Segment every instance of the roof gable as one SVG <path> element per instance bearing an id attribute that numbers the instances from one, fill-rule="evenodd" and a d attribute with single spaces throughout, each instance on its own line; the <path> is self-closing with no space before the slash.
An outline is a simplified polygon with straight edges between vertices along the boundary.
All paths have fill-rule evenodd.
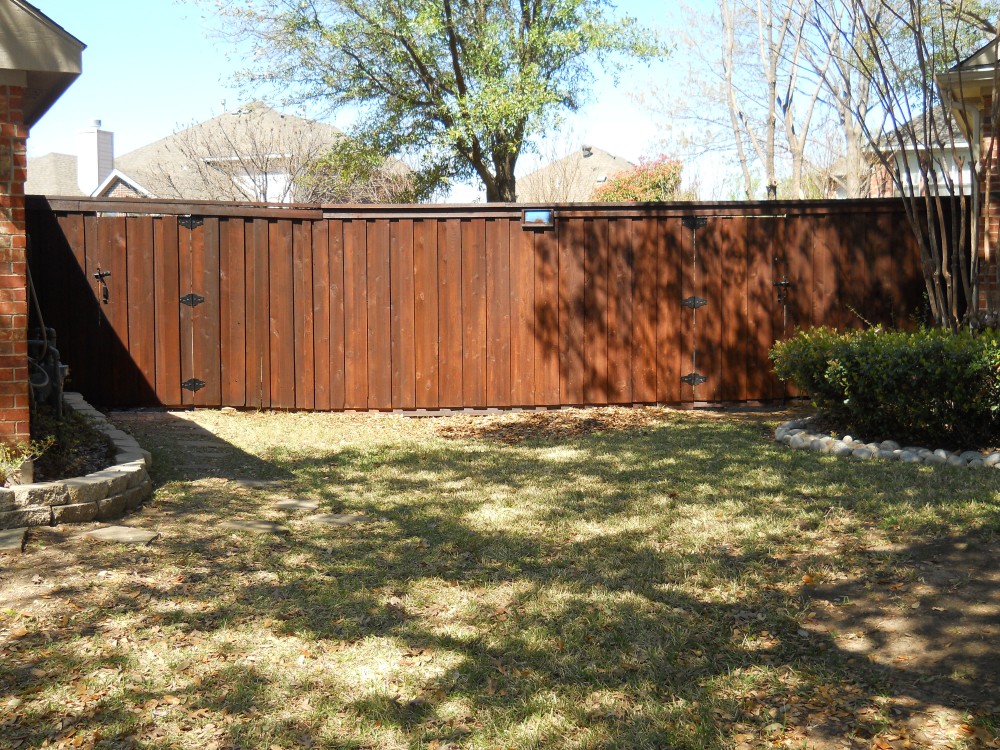
<path id="1" fill-rule="evenodd" d="M 19 85 L 25 88 L 24 113 L 26 124 L 31 126 L 41 117 L 81 73 L 83 43 L 74 37 L 32 5 L 22 0 L 0 0 L 0 84 Z"/>

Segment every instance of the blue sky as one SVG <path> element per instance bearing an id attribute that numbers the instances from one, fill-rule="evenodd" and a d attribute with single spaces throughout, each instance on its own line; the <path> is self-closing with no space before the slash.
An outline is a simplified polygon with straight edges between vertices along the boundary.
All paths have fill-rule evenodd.
<path id="1" fill-rule="evenodd" d="M 104 0 L 90 4 L 79 0 L 32 0 L 39 9 L 86 44 L 83 74 L 33 129 L 27 146 L 31 157 L 51 152 L 76 153 L 76 132 L 97 118 L 115 134 L 115 152 L 120 155 L 175 132 L 181 128 L 237 107 L 246 99 L 231 84 L 233 73 L 243 65 L 230 46 L 210 36 L 211 20 L 203 16 L 211 10 L 175 0 Z M 590 102 L 567 123 L 567 134 L 554 134 L 542 151 L 562 153 L 585 142 L 632 160 L 660 151 L 657 141 L 662 129 L 630 96 L 670 77 L 680 61 L 676 60 L 631 69 L 617 85 L 609 77 L 597 76 Z M 655 0 L 618 0 L 618 11 L 632 15 L 647 25 L 666 30 L 678 20 L 669 18 L 672 3 Z M 333 119 L 334 124 L 343 127 L 350 123 Z"/>

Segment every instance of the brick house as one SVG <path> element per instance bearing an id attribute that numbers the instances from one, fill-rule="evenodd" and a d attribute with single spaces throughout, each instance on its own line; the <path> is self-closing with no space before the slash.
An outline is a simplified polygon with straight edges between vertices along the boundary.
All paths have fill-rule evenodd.
<path id="1" fill-rule="evenodd" d="M 28 364 L 27 352 L 28 312 L 25 214 L 26 144 L 30 129 L 79 75 L 82 69 L 82 51 L 85 45 L 31 5 L 21 0 L 0 0 L 0 441 L 15 442 L 30 438 Z"/>
<path id="2" fill-rule="evenodd" d="M 1000 38 L 996 38 L 936 79 L 942 100 L 949 104 L 966 139 L 972 146 L 972 156 L 978 167 L 979 190 L 973 195 L 973 213 L 978 223 L 977 239 L 981 260 L 979 310 L 1000 310 L 1000 264 L 996 258 L 1000 236 L 1000 159 L 994 137 L 998 117 L 993 112 L 993 102 L 997 81 L 998 46 Z"/>

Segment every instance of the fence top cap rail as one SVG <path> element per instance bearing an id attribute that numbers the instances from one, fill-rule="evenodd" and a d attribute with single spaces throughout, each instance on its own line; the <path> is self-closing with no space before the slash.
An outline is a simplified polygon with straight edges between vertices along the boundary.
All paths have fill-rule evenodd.
<path id="1" fill-rule="evenodd" d="M 393 219 L 504 218 L 520 220 L 522 209 L 553 209 L 557 218 L 669 217 L 687 216 L 764 218 L 786 215 L 834 213 L 850 213 L 860 209 L 893 212 L 903 210 L 902 198 L 816 200 L 666 202 L 648 203 L 633 202 L 603 203 L 590 202 L 568 203 L 392 204 L 286 204 L 165 199 L 93 198 L 74 196 L 45 196 L 27 195 L 27 207 L 69 212 L 141 215 L 160 215 L 294 219 Z"/>

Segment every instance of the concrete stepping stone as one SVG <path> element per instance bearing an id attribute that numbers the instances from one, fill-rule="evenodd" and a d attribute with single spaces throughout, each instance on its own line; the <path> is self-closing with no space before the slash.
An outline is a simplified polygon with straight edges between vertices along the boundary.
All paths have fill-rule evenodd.
<path id="1" fill-rule="evenodd" d="M 220 526 L 226 529 L 236 531 L 242 531 L 254 533 L 266 533 L 275 534 L 286 533 L 288 530 L 278 523 L 260 520 L 240 520 L 236 519 L 222 522 Z"/>
<path id="2" fill-rule="evenodd" d="M 370 522 L 370 518 L 364 515 L 354 514 L 317 514 L 306 518 L 305 520 L 320 524 L 336 526 L 347 526 L 355 524 Z"/>
<path id="3" fill-rule="evenodd" d="M 27 529 L 26 527 L 12 529 L 0 530 L 0 552 L 22 552 L 24 547 Z"/>
<path id="4" fill-rule="evenodd" d="M 83 536 L 102 541 L 137 545 L 150 543 L 160 536 L 159 532 L 124 526 L 109 526 L 97 530 L 85 532 Z"/>
<path id="5" fill-rule="evenodd" d="M 285 486 L 286 482 L 282 480 L 249 479 L 245 478 L 230 479 L 230 481 L 242 487 L 252 489 L 266 489 L 281 488 Z"/>
<path id="6" fill-rule="evenodd" d="M 291 498 L 281 498 L 276 502 L 274 507 L 283 510 L 303 510 L 314 511 L 318 509 L 320 505 L 319 501 L 314 500 Z"/>

